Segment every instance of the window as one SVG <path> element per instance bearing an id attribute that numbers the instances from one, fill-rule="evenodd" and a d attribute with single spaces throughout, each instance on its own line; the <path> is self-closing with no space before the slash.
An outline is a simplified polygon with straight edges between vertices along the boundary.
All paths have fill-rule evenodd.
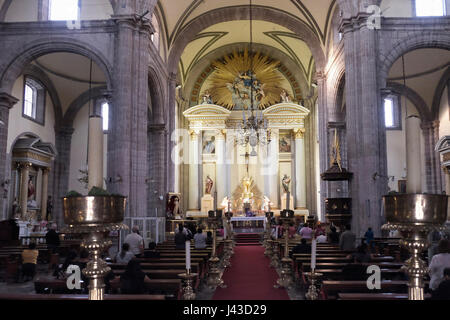
<path id="1" fill-rule="evenodd" d="M 23 116 L 28 119 L 36 122 L 40 124 L 44 125 L 45 113 L 45 99 L 46 93 L 44 87 L 37 81 L 29 77 L 25 77 L 24 85 L 23 104 Z"/>
<path id="2" fill-rule="evenodd" d="M 446 14 L 445 11 L 445 0 L 415 0 L 415 6 L 416 16 L 420 17 L 425 16 L 443 16 Z"/>
<path id="3" fill-rule="evenodd" d="M 50 20 L 56 20 L 54 21 L 63 20 L 79 20 L 79 0 L 50 0 L 49 10 L 49 14 Z"/>
<path id="4" fill-rule="evenodd" d="M 105 102 L 101 104 L 101 111 L 103 122 L 103 132 L 108 131 L 109 127 L 109 104 Z"/>
<path id="5" fill-rule="evenodd" d="M 389 96 L 384 99 L 384 107 L 385 123 L 385 127 L 388 129 L 401 129 L 400 108 L 398 101 L 399 101 L 398 97 L 396 96 Z"/>

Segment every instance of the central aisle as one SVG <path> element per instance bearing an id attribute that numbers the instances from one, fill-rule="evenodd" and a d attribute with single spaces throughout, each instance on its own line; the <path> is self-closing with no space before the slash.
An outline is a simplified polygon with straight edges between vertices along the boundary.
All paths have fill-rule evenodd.
<path id="1" fill-rule="evenodd" d="M 231 260 L 231 267 L 226 269 L 222 278 L 227 287 L 226 289 L 217 288 L 212 300 L 289 300 L 289 297 L 285 289 L 276 289 L 273 287 L 278 278 L 277 272 L 272 268 L 270 268 L 270 260 L 264 254 L 264 248 L 261 246 L 236 246 L 234 249 L 234 255 Z"/>

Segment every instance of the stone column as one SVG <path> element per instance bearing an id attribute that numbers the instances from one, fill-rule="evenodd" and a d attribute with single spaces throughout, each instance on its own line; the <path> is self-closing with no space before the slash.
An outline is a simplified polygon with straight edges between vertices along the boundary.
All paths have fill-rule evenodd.
<path id="1" fill-rule="evenodd" d="M 0 182 L 4 181 L 10 176 L 6 172 L 6 165 L 7 143 L 8 132 L 9 116 L 9 110 L 20 100 L 6 93 L 2 92 L 0 95 Z M 6 202 L 4 197 L 0 197 L 0 209 L 3 212 L 0 212 L 0 216 L 8 216 L 4 214 L 3 210 L 7 210 L 6 205 L 3 204 Z"/>
<path id="2" fill-rule="evenodd" d="M 301 128 L 301 129 L 294 129 L 295 149 L 295 208 L 306 208 L 306 173 L 305 152 L 305 148 L 304 137 L 305 129 Z"/>
<path id="3" fill-rule="evenodd" d="M 189 203 L 188 201 L 189 210 L 199 210 L 199 190 L 201 186 L 199 186 L 199 135 L 200 131 L 190 131 L 189 159 Z"/>
<path id="4" fill-rule="evenodd" d="M 118 193 L 128 197 L 126 217 L 147 217 L 147 188 L 146 181 L 148 173 L 147 151 L 148 147 L 148 73 L 149 53 L 148 49 L 152 28 L 147 18 L 140 17 L 133 6 L 125 6 L 117 6 L 117 12 L 111 17 L 117 26 L 117 32 L 115 37 L 114 88 L 110 114 L 110 128 L 107 145 L 108 153 L 108 162 L 107 167 L 108 177 L 120 182 L 109 184 L 107 189 L 111 192 Z"/>
<path id="5" fill-rule="evenodd" d="M 439 154 L 435 151 L 434 147 L 437 143 L 439 139 L 439 121 L 438 120 L 434 121 L 430 121 L 426 122 L 422 121 L 421 126 L 422 131 L 424 139 L 424 149 L 425 159 L 425 168 L 426 188 L 423 192 L 434 193 L 441 193 L 442 183 L 443 185 L 441 167 L 440 163 Z"/>
<path id="6" fill-rule="evenodd" d="M 165 151 L 166 149 L 166 129 L 164 124 L 153 124 L 148 126 L 148 139 L 149 143 L 148 150 L 148 155 L 149 171 L 147 183 L 148 187 L 148 206 L 149 216 L 165 217 L 165 201 L 160 199 L 161 194 L 163 197 L 166 190 L 165 179 L 165 173 L 164 169 L 166 165 Z"/>
<path id="7" fill-rule="evenodd" d="M 362 236 L 368 227 L 372 227 L 376 236 L 380 236 L 382 220 L 381 207 L 381 199 L 387 192 L 387 179 L 372 179 L 375 173 L 383 176 L 387 176 L 386 140 L 384 122 L 384 115 L 377 75 L 377 60 L 378 44 L 376 40 L 376 31 L 367 28 L 367 13 L 361 13 L 344 19 L 341 25 L 341 29 L 344 34 L 346 102 L 347 129 L 348 170 L 354 173 L 349 190 L 352 201 L 352 228 L 358 238 Z"/>
<path id="8" fill-rule="evenodd" d="M 269 176 L 269 198 L 275 208 L 280 208 L 279 195 L 279 156 L 279 129 L 271 129 L 271 141 L 269 144 L 269 153 L 268 155 L 270 159 Z"/>
<path id="9" fill-rule="evenodd" d="M 220 205 L 225 196 L 227 196 L 226 192 L 227 186 L 226 162 L 225 141 L 225 134 L 224 130 L 218 130 L 218 131 L 215 137 L 215 143 L 216 143 L 215 147 L 216 157 L 216 185 L 217 197 L 218 205 Z"/>
<path id="10" fill-rule="evenodd" d="M 43 168 L 42 171 L 42 182 L 41 201 L 41 217 L 43 220 L 46 219 L 47 208 L 48 188 L 48 179 L 50 168 Z"/>
<path id="11" fill-rule="evenodd" d="M 70 159 L 71 145 L 71 140 L 74 129 L 69 127 L 61 127 L 55 129 L 55 139 L 56 141 L 55 146 L 57 150 L 57 155 L 54 162 L 52 197 L 53 201 L 52 220 L 56 222 L 60 228 L 63 224 L 62 203 L 60 199 L 68 192 L 69 184 Z"/>
<path id="12" fill-rule="evenodd" d="M 28 187 L 29 171 L 32 165 L 31 163 L 21 163 L 20 166 L 20 190 L 19 203 L 21 211 L 21 219 L 25 219 L 27 211 L 28 193 Z"/>

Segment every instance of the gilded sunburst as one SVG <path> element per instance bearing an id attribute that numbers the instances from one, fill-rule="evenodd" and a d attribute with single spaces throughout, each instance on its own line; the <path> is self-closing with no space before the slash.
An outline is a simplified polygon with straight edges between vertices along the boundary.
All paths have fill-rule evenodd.
<path id="1" fill-rule="evenodd" d="M 251 103 L 251 96 L 253 93 L 253 104 L 256 108 L 263 109 L 280 101 L 281 85 L 283 78 L 277 70 L 280 63 L 258 52 L 253 55 L 253 59 L 246 48 L 243 52 L 235 52 L 213 63 L 215 70 L 210 78 L 211 84 L 208 90 L 214 102 L 229 109 L 237 110 L 248 109 Z"/>

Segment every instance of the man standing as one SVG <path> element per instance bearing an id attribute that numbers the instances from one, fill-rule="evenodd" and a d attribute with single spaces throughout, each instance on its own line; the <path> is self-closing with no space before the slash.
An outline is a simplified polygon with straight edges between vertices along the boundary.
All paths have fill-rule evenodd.
<path id="1" fill-rule="evenodd" d="M 355 248 L 356 235 L 351 231 L 351 225 L 349 224 L 347 225 L 346 226 L 346 231 L 343 232 L 340 237 L 339 246 L 341 250 L 346 251 L 353 251 Z"/>
<path id="2" fill-rule="evenodd" d="M 57 228 L 56 224 L 52 224 L 49 230 L 46 234 L 45 236 L 46 240 L 46 243 L 48 248 L 51 253 L 56 253 L 58 246 L 59 248 L 60 242 L 60 241 L 58 233 L 56 232 L 56 228 Z"/>
<path id="3" fill-rule="evenodd" d="M 143 237 L 139 235 L 139 230 L 138 226 L 133 226 L 132 231 L 129 235 L 125 238 L 124 243 L 128 243 L 130 248 L 130 252 L 131 252 L 138 258 L 140 258 L 144 250 L 144 242 Z"/>

